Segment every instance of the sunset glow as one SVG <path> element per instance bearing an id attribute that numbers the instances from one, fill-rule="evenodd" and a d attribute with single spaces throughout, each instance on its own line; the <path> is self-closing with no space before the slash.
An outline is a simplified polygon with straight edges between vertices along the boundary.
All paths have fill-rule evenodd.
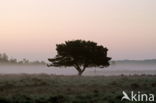
<path id="1" fill-rule="evenodd" d="M 156 58 L 156 0 L 1 0 L 0 3 L 0 53 L 6 52 L 9 56 L 21 59 L 25 57 L 32 60 L 47 60 L 47 58 L 56 54 L 55 47 L 56 44 L 69 40 L 78 39 L 91 40 L 108 47 L 109 51 L 109 56 L 113 57 L 113 59 L 147 59 Z"/>

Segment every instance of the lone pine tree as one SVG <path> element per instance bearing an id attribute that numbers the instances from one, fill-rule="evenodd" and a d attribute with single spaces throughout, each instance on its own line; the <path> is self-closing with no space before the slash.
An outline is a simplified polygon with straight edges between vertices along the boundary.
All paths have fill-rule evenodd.
<path id="1" fill-rule="evenodd" d="M 107 57 L 107 51 L 109 50 L 101 45 L 97 45 L 97 43 L 91 41 L 79 40 L 74 40 L 72 41 L 66 41 L 65 43 L 59 44 L 56 45 L 57 55 L 53 58 L 49 58 L 48 60 L 52 63 L 47 66 L 53 66 L 57 67 L 62 66 L 73 66 L 78 71 L 78 75 L 81 76 L 84 71 L 85 71 L 87 67 L 105 67 L 109 66 L 109 61 L 112 59 L 109 57 Z"/>

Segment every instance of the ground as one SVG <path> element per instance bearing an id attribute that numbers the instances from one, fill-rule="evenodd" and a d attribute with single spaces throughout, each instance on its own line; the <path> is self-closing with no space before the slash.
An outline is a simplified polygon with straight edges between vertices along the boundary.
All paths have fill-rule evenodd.
<path id="1" fill-rule="evenodd" d="M 144 93 L 151 93 L 156 94 L 156 76 L 148 75 L 136 76 L 138 75 L 132 76 L 107 76 L 109 77 L 101 76 L 84 76 L 80 77 L 76 76 L 58 76 L 42 74 L 38 75 L 19 74 L 17 75 L 9 74 L 11 75 L 0 75 L 0 103 L 121 103 L 122 94 L 122 90 L 127 92 L 132 91 L 140 91 Z M 125 100 L 126 101 L 122 101 L 122 103 L 132 103 Z"/>

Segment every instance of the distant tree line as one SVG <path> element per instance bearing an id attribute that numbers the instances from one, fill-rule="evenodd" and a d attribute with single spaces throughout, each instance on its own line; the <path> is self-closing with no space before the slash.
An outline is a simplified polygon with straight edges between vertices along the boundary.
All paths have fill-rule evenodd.
<path id="1" fill-rule="evenodd" d="M 12 58 L 9 59 L 9 56 L 5 53 L 0 53 L 0 64 L 20 64 L 33 65 L 42 65 L 47 64 L 43 61 L 30 61 L 27 59 L 23 58 L 23 60 L 18 60 L 20 61 L 16 60 L 18 59 Z"/>

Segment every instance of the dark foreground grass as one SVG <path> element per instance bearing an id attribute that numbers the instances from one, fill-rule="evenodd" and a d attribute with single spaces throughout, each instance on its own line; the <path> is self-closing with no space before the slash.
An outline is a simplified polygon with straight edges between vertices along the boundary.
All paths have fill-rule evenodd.
<path id="1" fill-rule="evenodd" d="M 41 74 L 39 75 L 30 75 L 22 74 L 20 75 L 0 75 L 0 103 L 121 103 L 122 92 L 123 90 L 127 92 L 132 91 L 139 91 L 145 93 L 152 93 L 156 94 L 156 76 L 145 76 L 147 75 L 141 76 L 114 76 L 106 77 L 102 76 L 90 77 L 65 76 L 57 76 Z M 127 101 L 126 101 L 122 101 L 122 103 L 131 103 Z"/>

